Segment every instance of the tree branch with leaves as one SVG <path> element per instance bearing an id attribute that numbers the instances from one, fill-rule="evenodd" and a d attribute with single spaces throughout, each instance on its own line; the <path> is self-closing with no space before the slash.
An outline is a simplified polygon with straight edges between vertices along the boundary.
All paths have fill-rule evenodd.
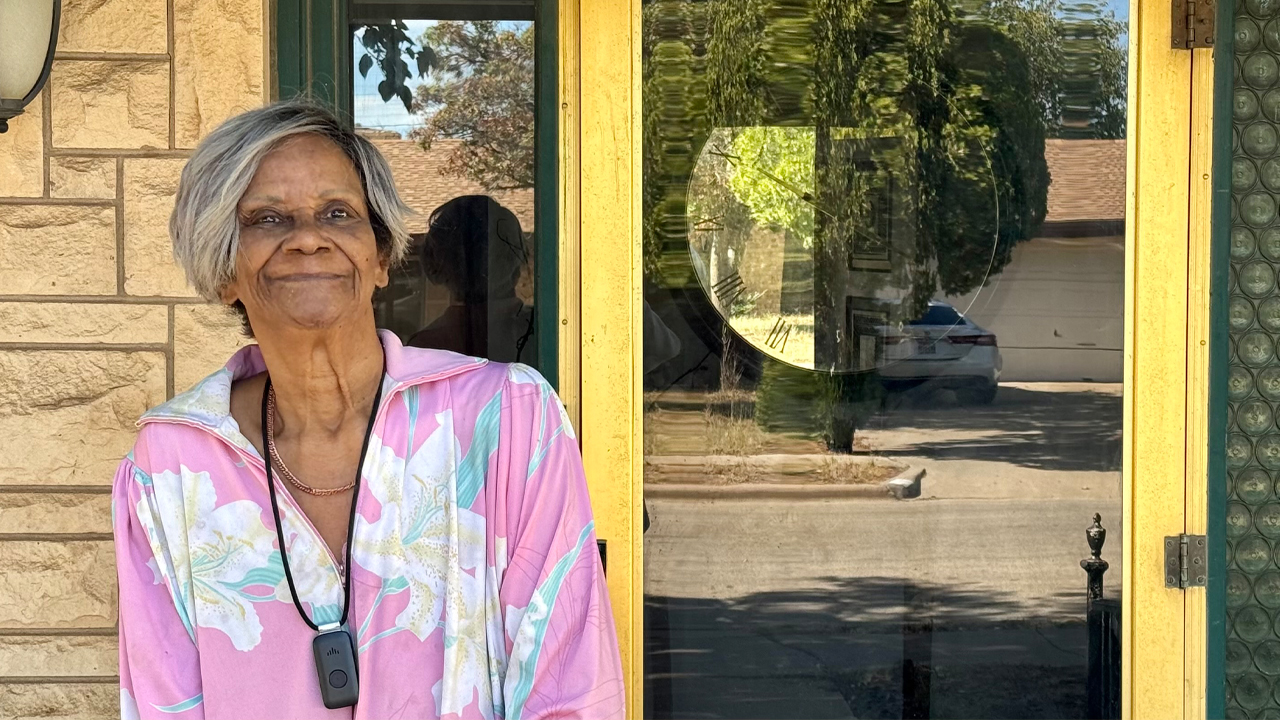
<path id="1" fill-rule="evenodd" d="M 424 117 L 424 124 L 411 134 L 426 150 L 439 140 L 450 139 L 461 141 L 448 160 L 444 171 L 472 179 L 490 190 L 508 190 L 534 187 L 535 179 L 535 52 L 533 25 L 514 30 L 504 23 L 483 21 L 445 22 L 435 24 L 422 35 L 422 46 L 433 48 L 432 70 L 415 92 L 413 111 Z"/>
<path id="2" fill-rule="evenodd" d="M 384 103 L 399 97 L 407 111 L 412 111 L 412 93 L 407 84 L 416 71 L 417 76 L 425 78 L 436 64 L 436 56 L 431 47 L 417 44 L 408 34 L 409 29 L 403 21 L 394 20 L 388 24 L 366 25 L 357 31 L 364 51 L 357 68 L 362 77 L 368 77 L 368 73 L 376 66 L 379 70 L 382 78 L 378 86 L 378 91 Z M 412 70 L 408 61 L 414 62 Z"/>

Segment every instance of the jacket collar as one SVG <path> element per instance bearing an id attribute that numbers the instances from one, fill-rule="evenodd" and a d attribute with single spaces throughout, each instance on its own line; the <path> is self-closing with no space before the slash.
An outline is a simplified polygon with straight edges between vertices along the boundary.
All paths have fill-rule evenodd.
<path id="1" fill-rule="evenodd" d="M 152 422 L 173 422 L 205 427 L 239 446 L 248 445 L 230 414 L 230 397 L 232 385 L 237 381 L 264 372 L 266 368 L 259 346 L 255 343 L 238 350 L 225 366 L 165 403 L 146 412 L 138 421 L 139 426 Z M 394 393 L 406 387 L 443 379 L 484 366 L 487 360 L 436 349 L 405 348 L 395 334 L 387 330 L 380 330 L 378 334 L 384 350 L 386 361 L 382 403 L 386 403 Z"/>

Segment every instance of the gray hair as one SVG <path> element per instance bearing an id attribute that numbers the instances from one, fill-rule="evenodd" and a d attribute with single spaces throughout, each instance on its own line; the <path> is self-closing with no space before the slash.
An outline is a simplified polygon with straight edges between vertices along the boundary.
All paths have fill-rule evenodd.
<path id="1" fill-rule="evenodd" d="M 334 142 L 352 162 L 361 179 L 378 250 L 393 266 L 403 259 L 411 242 L 406 218 L 414 213 L 400 199 L 387 161 L 370 141 L 353 131 L 329 110 L 304 100 L 290 100 L 270 104 L 227 119 L 201 141 L 181 173 L 174 210 L 168 223 L 175 257 L 198 294 L 211 302 L 220 302 L 220 291 L 233 281 L 239 242 L 238 203 L 248 188 L 264 157 L 285 139 L 304 134 L 317 134 Z"/>

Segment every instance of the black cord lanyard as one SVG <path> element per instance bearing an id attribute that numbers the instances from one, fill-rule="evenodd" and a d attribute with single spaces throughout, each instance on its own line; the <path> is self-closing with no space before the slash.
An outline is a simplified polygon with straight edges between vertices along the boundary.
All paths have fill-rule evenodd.
<path id="1" fill-rule="evenodd" d="M 340 627 L 346 624 L 350 606 L 350 580 L 351 557 L 358 498 L 360 492 L 362 471 L 376 417 L 379 409 L 386 370 L 384 353 L 382 372 L 379 377 L 378 384 L 356 471 L 350 511 L 343 569 L 343 587 L 344 597 L 342 615 L 336 626 Z M 269 374 L 263 389 L 262 406 L 262 416 L 263 448 L 267 482 L 277 534 L 283 569 L 294 605 L 302 619 L 312 630 L 320 632 L 320 628 L 305 611 L 297 594 L 288 559 L 282 521 L 280 516 L 272 472 L 270 455 L 267 451 L 269 438 L 267 433 L 268 407 L 267 401 L 271 386 Z"/>

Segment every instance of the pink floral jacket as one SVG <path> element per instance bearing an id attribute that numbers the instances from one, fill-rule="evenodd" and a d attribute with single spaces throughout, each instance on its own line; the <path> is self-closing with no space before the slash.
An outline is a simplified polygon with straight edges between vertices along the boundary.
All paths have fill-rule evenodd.
<path id="1" fill-rule="evenodd" d="M 356 707 L 328 711 L 321 702 L 311 646 L 315 633 L 301 620 L 285 583 L 262 459 L 228 412 L 232 382 L 266 369 L 256 345 L 243 349 L 222 369 L 142 418 L 140 436 L 115 477 L 113 503 L 120 595 L 120 662 L 122 718 L 355 718 L 377 720 L 400 718 L 623 718 L 624 696 L 618 650 L 579 453 L 572 429 L 554 392 L 536 371 L 443 352 L 402 347 L 393 335 L 383 332 L 387 373 L 362 476 L 352 548 L 350 630 L 357 648 L 360 695 Z M 279 492 L 285 537 L 299 599 L 318 625 L 339 620 L 343 599 L 341 574 L 328 548 L 287 492 Z"/>

